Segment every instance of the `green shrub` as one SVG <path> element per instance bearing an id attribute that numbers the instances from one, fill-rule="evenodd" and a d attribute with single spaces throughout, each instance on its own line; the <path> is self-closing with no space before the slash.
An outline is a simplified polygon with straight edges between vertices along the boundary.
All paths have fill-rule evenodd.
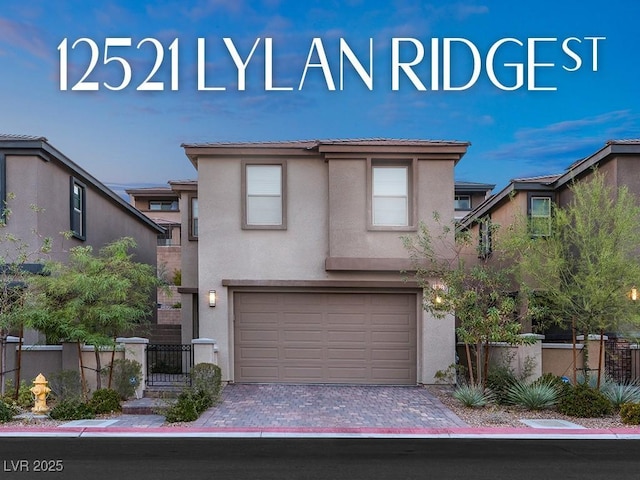
<path id="1" fill-rule="evenodd" d="M 142 380 L 142 367 L 140 363 L 134 360 L 126 359 L 116 359 L 112 365 L 112 374 L 111 389 L 115 390 L 119 394 L 121 399 L 125 400 L 134 396 L 136 389 L 140 384 Z M 107 369 L 106 375 L 108 379 L 109 369 Z"/>
<path id="2" fill-rule="evenodd" d="M 486 385 L 491 391 L 493 393 L 496 403 L 501 404 L 505 404 L 509 403 L 508 396 L 508 391 L 513 385 L 518 383 L 518 379 L 515 375 L 512 369 L 505 365 L 498 365 L 492 367 L 489 371 L 487 378 Z"/>
<path id="3" fill-rule="evenodd" d="M 51 374 L 48 380 L 52 392 L 51 392 L 57 401 L 62 402 L 68 400 L 74 400 L 79 401 L 82 397 L 82 386 L 79 372 L 74 370 L 64 370 Z"/>
<path id="4" fill-rule="evenodd" d="M 577 385 L 567 388 L 565 393 L 560 400 L 557 407 L 559 412 L 571 416 L 583 418 L 600 417 L 608 415 L 612 413 L 612 404 L 600 391 L 583 383 L 578 383 Z"/>
<path id="5" fill-rule="evenodd" d="M 112 389 L 99 389 L 94 392 L 88 406 L 97 414 L 109 413 L 117 411 L 121 411 L 120 396 L 118 392 Z"/>
<path id="6" fill-rule="evenodd" d="M 467 407 L 475 408 L 482 407 L 494 401 L 494 395 L 490 390 L 486 389 L 480 385 L 461 385 L 453 392 L 452 396 L 457 400 Z"/>
<path id="7" fill-rule="evenodd" d="M 631 383 L 618 384 L 614 383 L 606 383 L 600 391 L 609 399 L 615 410 L 619 410 L 624 403 L 640 403 L 640 388 L 638 385 Z"/>
<path id="8" fill-rule="evenodd" d="M 222 388 L 221 375 L 221 370 L 219 366 L 209 363 L 199 363 L 192 368 L 191 373 L 191 385 L 194 390 L 199 391 L 204 391 L 211 399 L 213 405 L 219 400 Z"/>
<path id="9" fill-rule="evenodd" d="M 210 397 L 206 396 L 206 393 L 202 391 L 196 391 L 190 388 L 182 391 L 178 397 L 176 402 L 163 412 L 167 422 L 171 423 L 180 422 L 190 422 L 196 420 L 202 412 L 208 408 L 207 403 L 211 403 Z"/>
<path id="10" fill-rule="evenodd" d="M 14 416 L 18 413 L 18 409 L 12 404 L 3 400 L 0 400 L 0 423 L 4 423 L 12 420 Z"/>
<path id="11" fill-rule="evenodd" d="M 52 409 L 49 415 L 51 419 L 60 420 L 72 420 L 91 419 L 95 417 L 95 414 L 92 408 L 87 404 L 76 399 L 67 399 L 57 403 Z"/>
<path id="12" fill-rule="evenodd" d="M 506 396 L 509 403 L 516 405 L 521 406 L 530 410 L 539 410 L 551 408 L 557 403 L 559 394 L 556 386 L 551 383 L 537 382 L 526 384 L 522 382 L 517 382 L 508 389 Z"/>
<path id="13" fill-rule="evenodd" d="M 5 383 L 5 394 L 4 399 L 9 403 L 16 403 L 19 407 L 24 408 L 28 408 L 33 406 L 33 396 L 28 385 L 25 380 L 21 380 L 18 392 L 18 396 L 19 397 L 15 398 L 15 387 L 14 383 L 12 379 L 7 379 Z"/>
<path id="14" fill-rule="evenodd" d="M 640 425 L 640 403 L 624 403 L 620 408 L 620 412 L 621 420 L 624 424 L 635 425 Z"/>

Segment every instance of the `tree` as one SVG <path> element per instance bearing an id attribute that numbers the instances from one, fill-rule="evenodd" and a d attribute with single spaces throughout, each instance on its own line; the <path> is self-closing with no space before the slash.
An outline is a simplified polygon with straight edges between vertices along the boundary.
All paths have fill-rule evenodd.
<path id="1" fill-rule="evenodd" d="M 640 233 L 640 208 L 626 187 L 621 186 L 617 190 L 607 185 L 605 174 L 595 171 L 589 181 L 575 181 L 570 187 L 572 198 L 568 205 L 552 208 L 550 236 L 542 237 L 531 237 L 527 221 L 520 219 L 515 223 L 505 243 L 506 249 L 520 266 L 520 279 L 523 286 L 532 291 L 541 291 L 542 295 L 532 296 L 532 302 L 547 310 L 556 323 L 573 330 L 575 359 L 575 333 L 600 333 L 602 350 L 603 332 L 620 330 L 622 321 L 638 324 L 637 306 L 626 295 L 640 278 L 640 264 L 638 260 L 638 240 Z M 597 383 L 599 387 L 602 367 L 600 355 Z M 574 384 L 576 378 L 574 367 Z"/>
<path id="2" fill-rule="evenodd" d="M 70 249 L 68 262 L 51 262 L 46 265 L 47 275 L 38 279 L 37 284 L 44 301 L 43 308 L 32 317 L 31 326 L 46 334 L 48 342 L 70 341 L 77 342 L 79 351 L 82 343 L 94 345 L 97 365 L 97 386 L 101 389 L 101 371 L 100 348 L 107 346 L 115 347 L 116 336 L 144 324 L 155 305 L 153 294 L 160 282 L 152 265 L 135 262 L 130 250 L 137 246 L 133 238 L 125 237 L 106 245 L 95 255 L 91 246 L 79 246 Z M 82 364 L 81 373 L 84 380 Z"/>
<path id="3" fill-rule="evenodd" d="M 41 273 L 42 262 L 51 250 L 51 238 L 41 238 L 39 247 L 33 248 L 22 239 L 7 230 L 7 221 L 12 214 L 6 203 L 0 214 L 0 381 L 0 396 L 5 394 L 7 355 L 6 341 L 10 331 L 20 332 L 20 344 L 18 350 L 18 359 L 16 371 L 15 392 L 16 398 L 20 384 L 20 369 L 22 330 L 36 306 L 36 299 L 30 286 L 34 274 Z M 13 199 L 15 195 L 8 193 L 8 199 Z M 38 207 L 32 206 L 32 210 L 39 211 Z"/>
<path id="4" fill-rule="evenodd" d="M 459 341 L 465 344 L 467 363 L 471 383 L 484 385 L 487 379 L 489 364 L 489 345 L 494 342 L 506 342 L 512 344 L 522 344 L 530 342 L 529 338 L 520 335 L 522 331 L 517 298 L 513 293 L 510 271 L 507 267 L 490 265 L 485 256 L 475 264 L 465 261 L 465 253 L 471 249 L 473 238 L 468 232 L 455 232 L 455 227 L 442 225 L 439 216 L 434 215 L 441 231 L 435 237 L 421 221 L 417 234 L 403 237 L 404 246 L 409 252 L 415 271 L 415 278 L 424 292 L 423 308 L 437 318 L 442 318 L 448 314 L 455 314 L 458 326 L 456 332 Z M 475 369 L 471 358 L 475 356 Z M 486 225 L 495 230 L 496 226 Z"/>

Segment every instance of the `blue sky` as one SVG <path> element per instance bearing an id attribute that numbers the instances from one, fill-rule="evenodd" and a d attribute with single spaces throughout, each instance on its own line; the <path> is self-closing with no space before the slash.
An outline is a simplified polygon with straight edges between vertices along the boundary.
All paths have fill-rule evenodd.
<path id="1" fill-rule="evenodd" d="M 626 0 L 505 2 L 499 1 L 428 2 L 413 0 L 381 1 L 217 0 L 183 1 L 74 1 L 4 0 L 0 12 L 0 133 L 44 135 L 53 145 L 104 182 L 115 187 L 161 185 L 170 180 L 195 178 L 196 173 L 179 145 L 192 142 L 290 140 L 379 137 L 458 140 L 472 142 L 468 152 L 456 168 L 456 179 L 492 183 L 501 189 L 511 178 L 560 172 L 576 160 L 596 151 L 609 139 L 640 138 L 640 34 L 637 27 L 640 3 Z M 105 44 L 117 38 L 130 38 L 132 47 L 112 47 L 108 54 L 123 57 L 131 68 L 131 81 L 119 90 L 107 89 L 123 83 L 123 68 L 116 60 L 104 64 Z M 158 56 L 151 41 L 135 48 L 145 37 L 156 40 L 165 56 L 153 80 L 164 82 L 160 91 L 137 91 Z M 99 59 L 86 81 L 97 82 L 98 91 L 72 90 L 90 64 L 89 41 L 70 47 L 81 37 L 96 43 Z M 346 43 L 371 77 L 371 85 L 346 61 L 340 89 L 340 40 Z M 243 63 L 257 45 L 246 66 L 244 90 L 240 88 L 238 69 L 223 38 L 229 38 Z M 459 90 L 444 90 L 444 39 L 460 39 L 451 42 L 450 60 L 451 86 Z M 419 82 L 412 81 L 403 68 L 393 66 L 392 52 L 395 38 L 399 64 L 417 61 L 412 70 Z M 518 89 L 515 68 L 503 64 L 523 64 L 523 84 Z M 432 58 L 438 52 L 438 88 L 434 88 Z M 493 62 L 488 61 L 490 48 L 506 38 L 512 39 L 497 46 Z M 174 68 L 169 46 L 178 38 Z M 67 77 L 67 90 L 61 90 L 61 70 Z M 202 58 L 198 58 L 198 38 L 204 39 Z M 393 89 L 393 70 L 399 72 L 398 88 Z M 199 89 L 198 66 L 202 66 L 201 84 L 211 90 Z M 500 89 L 489 75 L 489 63 L 493 68 Z M 271 62 L 267 58 L 266 38 L 271 42 Z M 533 52 L 528 47 L 531 38 L 557 39 L 532 42 Z M 178 76 L 176 90 L 171 90 L 172 75 Z M 418 62 L 417 52 L 422 46 L 425 58 Z M 326 63 L 319 56 L 319 45 L 325 51 Z M 594 43 L 597 50 L 597 72 L 594 68 Z M 567 45 L 573 56 L 563 52 L 563 40 Z M 67 63 L 61 60 L 61 51 L 66 51 Z M 326 72 L 336 87 L 332 91 Z M 439 39 L 435 51 L 431 39 Z M 474 68 L 480 69 L 473 83 Z M 58 49 L 65 38 L 68 46 Z"/>

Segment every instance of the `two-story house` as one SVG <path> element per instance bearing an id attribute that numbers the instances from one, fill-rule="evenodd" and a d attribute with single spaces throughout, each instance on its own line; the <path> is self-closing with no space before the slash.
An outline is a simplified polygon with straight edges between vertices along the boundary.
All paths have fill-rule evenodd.
<path id="1" fill-rule="evenodd" d="M 136 261 L 156 265 L 156 237 L 164 230 L 125 201 L 93 176 L 54 147 L 44 137 L 15 135 L 0 135 L 0 209 L 5 222 L 1 234 L 11 234 L 28 246 L 27 250 L 38 250 L 44 237 L 52 238 L 52 248 L 49 256 L 52 260 L 65 261 L 70 248 L 81 245 L 91 245 L 95 250 L 119 238 L 126 236 L 134 238 L 138 246 L 135 252 Z M 12 260 L 5 250 L 10 247 L 6 241 L 3 247 L 3 256 L 7 262 Z M 67 238 L 60 232 L 70 232 Z"/>
<path id="2" fill-rule="evenodd" d="M 492 240 L 489 225 L 493 224 L 502 229 L 513 223 L 517 217 L 528 218 L 532 236 L 544 237 L 550 234 L 552 204 L 562 207 L 571 201 L 571 185 L 575 182 L 589 181 L 595 169 L 605 175 L 605 181 L 614 188 L 625 186 L 640 200 L 640 140 L 611 140 L 596 152 L 570 165 L 564 173 L 545 176 L 516 179 L 512 180 L 503 190 L 490 197 L 459 221 L 458 226 L 462 229 L 469 229 L 478 241 L 477 249 L 479 257 L 488 258 L 492 251 Z M 547 340 L 568 339 L 568 333 L 554 330 L 547 333 Z M 531 325 L 524 325 L 525 331 L 530 331 Z"/>
<path id="3" fill-rule="evenodd" d="M 183 212 L 183 239 L 185 227 L 192 242 L 183 251 L 183 333 L 216 339 L 224 381 L 249 382 L 389 384 L 434 383 L 434 374 L 455 362 L 454 319 L 436 319 L 422 309 L 422 292 L 411 278 L 411 264 L 400 237 L 416 232 L 420 220 L 432 225 L 434 212 L 453 219 L 454 166 L 465 153 L 469 143 L 449 141 L 371 139 L 253 143 L 214 143 L 182 145 L 198 173 L 197 184 L 171 185 L 189 198 L 189 210 Z"/>

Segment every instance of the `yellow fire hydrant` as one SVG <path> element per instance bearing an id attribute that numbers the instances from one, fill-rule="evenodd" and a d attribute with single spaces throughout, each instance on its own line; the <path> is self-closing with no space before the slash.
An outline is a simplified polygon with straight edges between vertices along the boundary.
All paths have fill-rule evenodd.
<path id="1" fill-rule="evenodd" d="M 48 382 L 42 373 L 40 373 L 33 382 L 34 386 L 30 390 L 34 396 L 34 406 L 32 409 L 32 413 L 44 414 L 48 413 L 49 409 L 46 403 L 47 397 L 51 390 L 48 386 Z"/>

